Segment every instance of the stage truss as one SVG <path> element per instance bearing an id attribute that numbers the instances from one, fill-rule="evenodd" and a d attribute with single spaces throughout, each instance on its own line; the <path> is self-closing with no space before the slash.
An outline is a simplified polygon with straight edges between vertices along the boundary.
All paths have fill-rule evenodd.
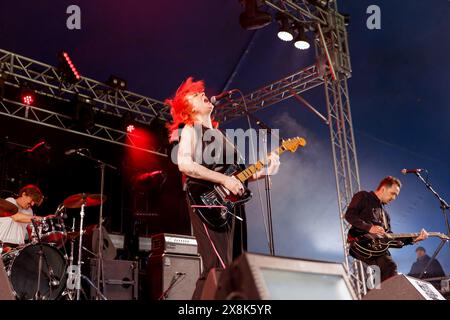
<path id="1" fill-rule="evenodd" d="M 354 193 L 360 190 L 360 182 L 356 148 L 353 130 L 347 81 L 351 76 L 351 66 L 345 22 L 345 17 L 337 12 L 336 1 L 331 1 L 327 10 L 311 5 L 307 0 L 266 0 L 265 3 L 276 10 L 285 13 L 298 22 L 309 24 L 314 31 L 315 37 L 316 63 L 284 78 L 245 95 L 245 101 L 249 112 L 255 112 L 261 110 L 293 96 L 299 98 L 300 94 L 323 84 L 327 109 L 327 116 L 321 118 L 326 120 L 329 127 L 334 166 L 342 242 L 344 254 L 344 265 L 351 279 L 359 298 L 367 293 L 366 280 L 364 267 L 361 261 L 355 260 L 348 254 L 348 244 L 346 240 L 346 235 L 350 226 L 343 217 Z M 243 116 L 241 107 L 235 107 L 244 103 L 242 98 L 227 100 L 218 106 L 215 116 L 219 121 L 227 121 Z"/>
<path id="2" fill-rule="evenodd" d="M 171 118 L 168 106 L 157 100 L 127 91 L 114 89 L 103 83 L 84 77 L 77 82 L 72 84 L 65 81 L 58 70 L 58 68 L 0 49 L 0 73 L 5 85 L 19 88 L 26 82 L 38 95 L 50 98 L 56 102 L 69 102 L 77 96 L 91 101 L 94 112 L 106 114 L 122 118 L 125 114 L 130 114 L 134 121 L 144 124 L 149 124 L 156 118 L 166 121 Z M 119 129 L 95 123 L 93 129 L 85 130 L 72 129 L 72 119 L 69 115 L 50 110 L 48 105 L 29 106 L 22 103 L 19 96 L 14 101 L 6 98 L 0 100 L 0 114 L 45 126 L 62 130 L 116 144 L 122 145 L 166 157 L 167 155 L 158 151 L 140 148 L 136 143 L 137 138 L 132 134 L 126 132 L 124 127 Z"/>

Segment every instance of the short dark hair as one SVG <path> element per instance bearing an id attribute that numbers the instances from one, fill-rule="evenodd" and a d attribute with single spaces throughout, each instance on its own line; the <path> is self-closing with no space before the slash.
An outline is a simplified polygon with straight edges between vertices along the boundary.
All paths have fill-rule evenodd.
<path id="1" fill-rule="evenodd" d="M 37 186 L 32 184 L 28 184 L 20 189 L 19 194 L 20 197 L 24 193 L 28 196 L 30 196 L 35 203 L 39 206 L 42 202 L 44 197 L 41 191 Z"/>
<path id="2" fill-rule="evenodd" d="M 376 190 L 380 190 L 383 186 L 385 186 L 389 188 L 394 184 L 398 185 L 398 186 L 400 189 L 402 185 L 400 180 L 392 176 L 387 176 L 381 180 Z"/>
<path id="3" fill-rule="evenodd" d="M 415 252 L 416 250 L 416 252 L 420 250 L 424 252 L 426 252 L 425 248 L 420 246 L 417 248 L 416 248 Z"/>

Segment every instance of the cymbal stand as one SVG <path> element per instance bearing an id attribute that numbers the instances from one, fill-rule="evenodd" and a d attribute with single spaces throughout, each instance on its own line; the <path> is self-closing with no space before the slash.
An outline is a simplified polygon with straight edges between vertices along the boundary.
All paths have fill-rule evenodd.
<path id="1" fill-rule="evenodd" d="M 66 284 L 67 294 L 70 300 L 73 300 L 73 296 L 75 285 L 75 279 L 74 275 L 76 271 L 74 268 L 73 264 L 74 256 L 74 244 L 75 240 L 71 238 L 70 250 L 69 265 L 67 269 L 68 276 Z M 75 218 L 73 218 L 73 221 L 71 230 L 74 231 L 75 229 Z"/>
<path id="2" fill-rule="evenodd" d="M 104 281 L 103 262 L 103 237 L 102 233 L 103 213 L 103 206 L 104 186 L 105 168 L 107 167 L 114 170 L 117 170 L 117 168 L 113 166 L 91 156 L 90 153 L 86 154 L 76 150 L 76 154 L 91 160 L 97 163 L 99 167 L 101 172 L 100 183 L 100 192 L 101 196 L 100 211 L 98 229 L 98 248 L 97 281 L 97 299 L 103 298 L 101 296 L 102 290 L 105 285 Z M 102 286 L 100 286 L 100 281 L 102 282 Z M 81 245 L 79 250 L 81 253 Z M 80 245 L 81 243 L 81 236 L 80 238 Z"/>
<path id="3" fill-rule="evenodd" d="M 86 202 L 86 196 L 87 195 L 83 194 L 83 202 L 81 206 L 80 213 L 80 228 L 79 226 L 80 232 L 78 254 L 78 263 L 76 268 L 75 269 L 75 282 L 76 296 L 76 300 L 80 300 L 81 280 L 81 269 L 82 259 L 81 261 L 82 255 L 82 248 L 83 226 L 83 222 L 85 213 L 84 210 Z"/>

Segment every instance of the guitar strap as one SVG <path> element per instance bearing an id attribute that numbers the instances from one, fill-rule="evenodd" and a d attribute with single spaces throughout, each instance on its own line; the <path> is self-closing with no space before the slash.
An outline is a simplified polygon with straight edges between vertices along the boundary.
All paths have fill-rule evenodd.
<path id="1" fill-rule="evenodd" d="M 381 209 L 383 221 L 385 231 L 386 230 L 388 230 L 388 225 L 386 215 L 384 210 L 383 208 Z"/>
<path id="2" fill-rule="evenodd" d="M 226 266 L 224 262 L 216 248 L 214 243 L 211 238 L 209 234 L 208 229 L 205 224 L 205 223 L 202 222 L 203 225 L 206 233 L 214 251 L 220 262 L 223 269 L 226 269 Z"/>

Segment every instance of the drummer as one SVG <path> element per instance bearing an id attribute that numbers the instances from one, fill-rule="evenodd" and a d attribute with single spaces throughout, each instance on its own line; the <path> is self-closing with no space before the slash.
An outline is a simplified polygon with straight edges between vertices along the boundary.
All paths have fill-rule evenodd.
<path id="1" fill-rule="evenodd" d="M 30 184 L 21 188 L 19 192 L 19 196 L 16 198 L 11 197 L 3 200 L 0 206 L 1 215 L 0 220 L 0 242 L 3 242 L 3 248 L 8 247 L 12 248 L 24 244 L 28 236 L 27 227 L 33 219 L 40 221 L 43 217 L 34 216 L 32 207 L 41 205 L 43 201 L 43 195 L 40 189 L 35 185 Z M 7 203 L 8 201 L 11 205 Z"/>

